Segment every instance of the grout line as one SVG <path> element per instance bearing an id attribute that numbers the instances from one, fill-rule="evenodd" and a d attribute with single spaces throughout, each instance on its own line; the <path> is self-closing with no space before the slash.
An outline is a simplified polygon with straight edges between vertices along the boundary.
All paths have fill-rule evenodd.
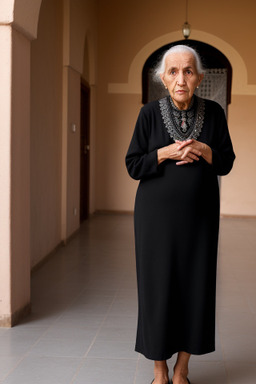
<path id="1" fill-rule="evenodd" d="M 119 284 L 119 288 L 117 288 L 116 292 L 113 298 L 108 310 L 101 323 L 96 334 L 93 339 L 85 354 L 82 359 L 83 359 L 81 363 L 73 377 L 70 383 L 71 384 L 73 384 L 78 375 L 85 363 L 86 359 L 96 340 L 110 312 L 116 299 L 120 293 L 121 289 L 122 289 L 120 285 Z M 133 360 L 135 359 L 129 358 L 120 358 L 120 360 Z M 103 359 L 98 357 L 98 358 L 95 359 Z M 138 356 L 137 361 L 139 358 Z"/>
<path id="2" fill-rule="evenodd" d="M 105 321 L 108 316 L 110 311 L 117 296 L 118 295 L 119 289 L 118 289 L 115 294 L 109 307 L 109 308 L 100 325 L 97 332 L 92 341 L 86 352 L 82 358 L 83 359 L 72 379 L 70 383 L 70 384 L 74 383 L 74 382 L 82 368 L 85 363 L 86 359 L 96 340 L 103 326 Z"/>
<path id="3" fill-rule="evenodd" d="M 136 366 L 134 377 L 134 381 L 133 384 L 136 384 L 137 375 L 139 368 L 140 354 L 138 354 Z"/>
<path id="4" fill-rule="evenodd" d="M 69 308 L 78 300 L 84 296 L 87 290 L 90 297 L 90 291 L 94 291 L 97 290 L 96 286 L 91 286 L 86 283 L 79 282 L 79 284 L 76 289 L 69 298 L 70 302 L 55 312 L 56 318 L 52 319 L 50 324 L 30 326 L 24 329 L 29 332 L 32 329 L 43 328 L 38 334 L 21 356 L 9 356 L 16 360 L 14 360 L 14 364 L 5 375 L 0 379 L 0 383 L 5 382 L 6 378 L 16 370 L 24 360 L 26 358 L 30 359 L 32 355 L 31 352 L 34 347 L 44 339 L 48 331 L 53 327 L 58 326 L 58 322 L 66 315 L 70 313 L 70 324 L 68 321 L 67 326 L 72 328 L 72 313 Z M 77 363 L 76 367 L 73 369 L 70 377 L 71 383 L 74 383 L 82 369 L 89 360 L 104 360 L 104 357 L 90 357 L 89 354 L 95 343 L 102 329 L 110 317 L 121 317 L 125 316 L 128 317 L 131 315 L 124 315 L 121 311 L 117 314 L 110 313 L 113 306 L 121 293 L 122 290 L 128 290 L 132 288 L 125 288 L 125 281 L 127 278 L 127 270 L 120 273 L 120 279 L 116 281 L 115 285 L 113 285 L 111 298 L 108 302 L 106 308 L 107 308 L 106 312 L 101 313 L 98 325 L 95 329 L 93 338 L 85 353 L 81 356 L 73 357 L 75 356 L 63 356 L 68 358 L 76 359 Z M 226 241 L 226 237 L 230 238 L 233 243 L 235 235 L 233 229 L 222 227 L 222 244 L 220 239 L 219 259 L 221 257 L 219 261 L 219 268 L 221 268 L 221 283 L 225 285 L 225 278 L 228 277 L 228 280 L 239 288 L 238 292 L 243 298 L 249 313 L 256 319 L 256 314 L 251 305 L 250 307 L 250 296 L 246 294 L 247 292 L 246 287 L 242 288 L 243 280 L 238 276 L 240 263 L 237 264 L 237 268 L 235 269 L 229 267 L 230 256 L 226 254 L 230 247 L 229 241 Z M 231 377 L 232 373 L 229 368 L 229 364 L 237 364 L 232 359 L 228 359 L 229 355 L 229 351 L 224 349 L 225 345 L 224 340 L 218 326 L 220 346 L 222 353 L 221 359 L 217 361 L 222 364 L 225 371 L 225 383 L 231 384 Z M 130 357 L 126 358 L 125 357 L 109 358 L 109 361 L 120 360 L 124 360 L 128 362 L 132 362 L 133 366 L 134 377 L 131 381 L 131 384 L 139 384 L 139 377 L 138 373 L 140 372 L 141 362 L 142 357 L 139 353 L 134 359 Z M 252 266 L 251 259 L 252 261 L 252 253 L 254 234 L 250 230 L 248 237 L 248 239 L 252 239 L 248 249 L 247 247 L 244 252 L 250 251 L 248 258 L 244 261 L 249 262 L 246 271 L 251 272 L 249 268 Z M 58 263 L 62 260 L 64 264 L 68 263 L 67 265 L 76 268 L 80 266 L 77 260 L 73 265 L 69 260 L 69 254 L 64 254 L 59 258 Z M 79 256 L 81 251 L 71 247 L 72 252 L 74 251 L 78 256 L 78 261 L 81 258 L 83 266 L 90 266 L 90 256 L 90 251 L 92 246 L 90 245 L 88 249 L 89 254 L 89 258 L 86 262 Z M 115 236 L 118 236 L 119 226 L 118 222 L 111 222 L 112 231 Z M 82 228 L 81 235 L 84 241 L 88 241 L 89 237 L 87 238 L 86 231 Z M 118 268 L 116 267 L 111 269 L 111 273 L 118 273 Z M 253 367 L 255 363 L 250 361 L 249 363 L 242 363 L 252 367 Z M 240 242 L 240 236 L 242 241 L 243 239 L 243 235 L 236 236 L 236 240 Z M 222 313 L 223 307 L 219 307 L 216 314 L 218 317 L 218 311 Z M 206 363 L 216 364 L 216 361 L 206 361 Z M 230 315 L 232 314 L 233 306 L 229 307 Z M 72 282 L 76 276 L 72 271 Z M 204 360 L 200 360 L 194 363 L 199 364 Z M 95 265 L 96 260 L 93 260 L 93 268 Z M 93 237 L 93 244 L 97 242 Z M 122 253 L 121 248 L 119 243 L 118 247 Z M 49 315 L 46 312 L 46 321 Z M 92 225 L 88 224 L 86 230 Z M 102 286 L 100 290 L 104 291 L 104 287 Z M 95 313 L 91 313 L 92 316 L 95 316 Z M 228 229 L 228 234 L 224 231 Z M 61 358 L 62 356 L 56 356 L 57 358 Z M 125 252 L 123 256 L 127 257 Z M 234 227 L 238 226 L 238 222 Z M 235 254 L 235 258 L 239 257 Z M 246 235 L 244 238 L 247 241 Z M 111 253 L 111 248 L 108 252 Z M 7 330 L 7 332 L 11 331 L 13 330 Z M 36 301 L 39 302 L 40 298 Z M 240 307 L 234 307 L 237 309 Z M 0 343 L 1 341 L 1 335 L 0 337 Z M 126 242 L 125 238 L 123 241 Z M 38 319 L 40 322 L 40 317 Z M 28 324 L 23 325 L 23 327 Z M 97 253 L 98 249 L 96 249 Z M 133 253 L 132 249 L 131 253 Z M 133 271 L 134 266 L 132 268 Z"/>
<path id="5" fill-rule="evenodd" d="M 75 302 L 80 295 L 81 297 L 82 292 L 80 292 L 80 293 L 76 295 L 76 297 L 72 300 L 70 302 L 64 309 L 60 315 L 47 327 L 34 343 L 30 346 L 26 352 L 20 359 L 7 373 L 0 382 L 4 381 L 11 373 L 15 371 L 20 364 L 24 361 L 26 357 L 28 357 L 32 349 L 42 340 L 44 336 L 49 330 L 49 329 L 59 321 L 65 312 L 67 308 Z"/>

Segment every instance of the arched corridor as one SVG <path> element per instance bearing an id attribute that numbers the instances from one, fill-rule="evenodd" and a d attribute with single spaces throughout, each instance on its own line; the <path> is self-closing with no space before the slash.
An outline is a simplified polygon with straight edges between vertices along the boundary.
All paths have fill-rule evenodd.
<path id="1" fill-rule="evenodd" d="M 0 141 L 0 350 L 0 384 L 144 384 L 152 381 L 152 365 L 134 352 L 137 310 L 136 280 L 133 243 L 132 212 L 137 184 L 128 177 L 124 164 L 124 159 L 141 105 L 141 75 L 146 58 L 161 46 L 182 39 L 181 26 L 184 21 L 184 1 L 166 0 L 160 8 L 154 0 L 133 1 L 103 0 L 0 0 L 0 100 L 1 118 Z M 256 54 L 253 30 L 255 23 L 256 2 L 233 0 L 231 13 L 229 2 L 196 0 L 191 8 L 191 38 L 214 46 L 226 55 L 233 69 L 231 104 L 228 109 L 228 121 L 237 158 L 233 173 L 223 180 L 221 195 L 222 222 L 221 229 L 217 317 L 218 321 L 216 353 L 193 359 L 191 369 L 192 384 L 255 384 L 256 349 L 255 328 L 256 322 L 255 277 L 256 180 L 255 176 L 256 108 Z M 80 109 L 81 81 L 90 86 L 90 152 L 89 211 L 91 218 L 80 226 L 79 214 L 80 202 Z M 117 213 L 104 215 L 98 212 Z M 30 283 L 31 271 L 35 266 Z"/>
<path id="2" fill-rule="evenodd" d="M 89 176 L 86 201 L 90 214 L 99 211 L 132 212 L 136 184 L 128 177 L 124 165 L 124 159 L 141 104 L 141 76 L 145 60 L 160 47 L 182 38 L 180 26 L 183 21 L 184 3 L 167 0 L 164 7 L 157 7 L 153 0 L 147 1 L 147 15 L 143 2 L 135 2 L 67 0 L 14 0 L 0 2 L 0 48 L 2 60 L 0 64 L 1 89 L 0 172 L 1 179 L 0 198 L 1 203 L 0 240 L 2 255 L 0 273 L 0 326 L 13 326 L 30 310 L 30 271 L 79 229 L 80 191 L 80 108 L 81 82 L 85 81 L 90 88 L 90 104 L 88 108 L 90 117 Z M 221 214 L 226 215 L 255 217 L 256 212 L 255 149 L 255 100 L 256 94 L 255 55 L 252 49 L 255 4 L 248 0 L 243 5 L 237 0 L 232 2 L 232 15 L 228 5 L 221 3 L 222 13 L 216 15 L 217 3 L 206 6 L 204 0 L 199 0 L 193 7 L 191 38 L 211 45 L 219 50 L 227 57 L 233 70 L 231 103 L 228 109 L 228 121 L 237 159 L 233 173 L 223 180 L 221 191 Z M 238 24 L 233 15 L 240 18 Z"/>
<path id="3" fill-rule="evenodd" d="M 0 383 L 7 384 L 140 384 L 150 383 L 152 379 L 152 364 L 134 351 L 137 309 L 136 284 L 133 236 L 133 215 L 108 215 L 95 215 L 83 224 L 79 232 L 66 246 L 59 249 L 52 258 L 32 274 L 32 314 L 19 325 L 11 329 L 0 329 Z M 254 273 L 256 267 L 254 241 L 256 234 L 256 219 L 230 219 L 226 218 L 221 220 L 217 306 L 217 335 L 216 352 L 203 356 L 194 356 L 191 361 L 190 376 L 192 384 L 254 384 L 256 375 L 256 304 L 255 293 L 256 285 Z M 172 359 L 168 365 L 172 370 Z"/>

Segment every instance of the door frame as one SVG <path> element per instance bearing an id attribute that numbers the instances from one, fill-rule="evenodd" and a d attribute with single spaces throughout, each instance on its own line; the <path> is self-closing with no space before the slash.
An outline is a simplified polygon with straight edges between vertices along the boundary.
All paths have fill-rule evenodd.
<path id="1" fill-rule="evenodd" d="M 90 94 L 91 94 L 90 85 L 83 79 L 81 79 L 81 104 L 80 137 L 80 222 L 88 219 L 89 215 L 90 193 L 90 105 L 91 101 Z"/>

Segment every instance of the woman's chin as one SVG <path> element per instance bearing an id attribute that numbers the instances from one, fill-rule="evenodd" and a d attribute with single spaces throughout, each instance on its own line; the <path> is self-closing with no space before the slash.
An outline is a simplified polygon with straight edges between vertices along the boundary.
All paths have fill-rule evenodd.
<path id="1" fill-rule="evenodd" d="M 175 95 L 175 97 L 172 97 L 172 99 L 174 103 L 178 108 L 182 107 L 182 109 L 184 109 L 188 108 L 191 101 L 191 98 L 188 98 L 187 95 Z"/>

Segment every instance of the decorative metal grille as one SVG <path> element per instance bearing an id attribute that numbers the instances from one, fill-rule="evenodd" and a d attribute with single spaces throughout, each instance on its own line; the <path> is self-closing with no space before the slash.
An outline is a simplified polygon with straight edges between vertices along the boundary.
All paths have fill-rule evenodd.
<path id="1" fill-rule="evenodd" d="M 222 69 L 207 69 L 203 80 L 200 85 L 199 89 L 196 89 L 195 94 L 203 98 L 214 100 L 220 104 L 226 113 L 227 105 L 227 69 L 220 68 Z"/>
<path id="2" fill-rule="evenodd" d="M 161 82 L 154 79 L 154 70 L 151 68 L 148 73 L 148 102 L 160 99 L 168 95 L 168 90 L 166 90 Z"/>

